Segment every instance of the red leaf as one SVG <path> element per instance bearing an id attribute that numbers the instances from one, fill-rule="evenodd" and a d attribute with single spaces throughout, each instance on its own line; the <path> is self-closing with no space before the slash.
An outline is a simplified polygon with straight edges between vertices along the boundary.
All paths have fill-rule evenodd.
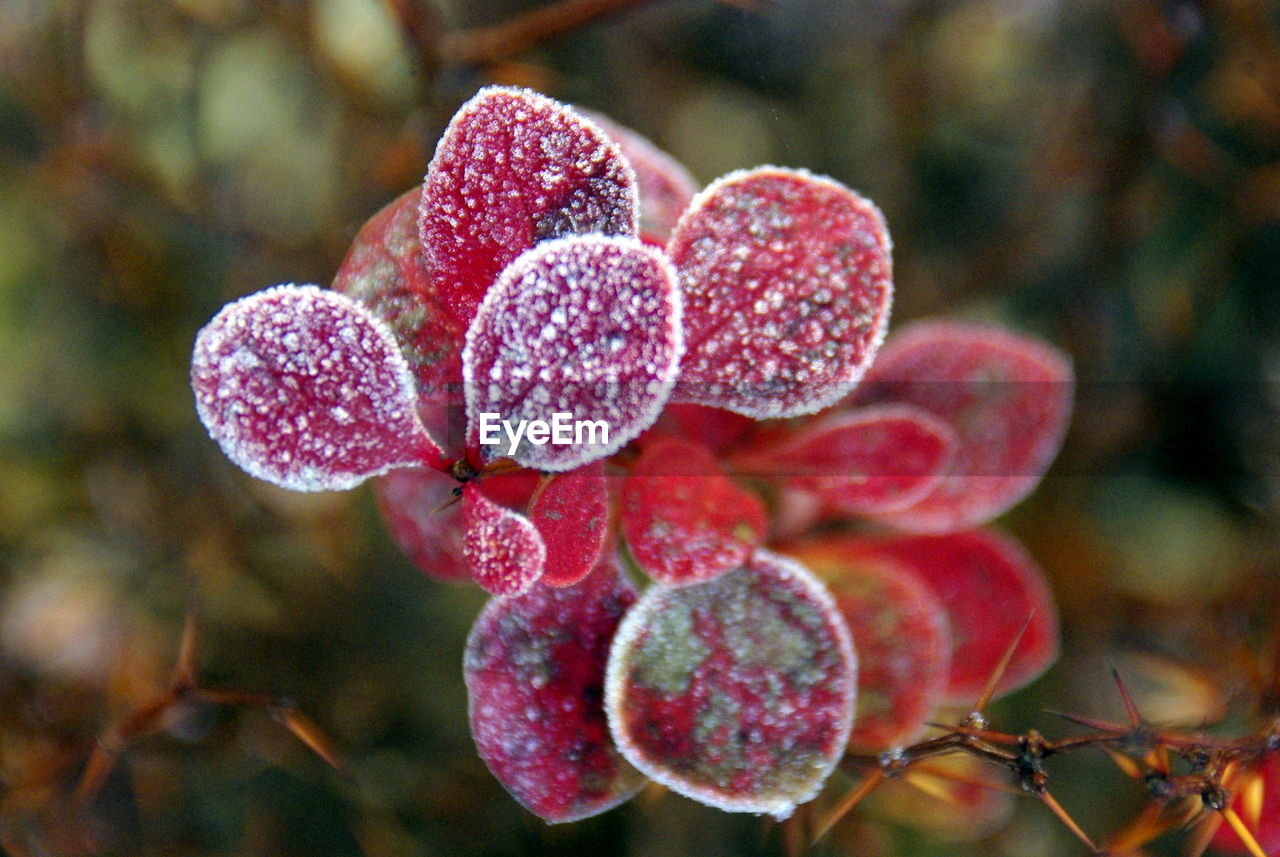
<path id="1" fill-rule="evenodd" d="M 867 556 L 853 541 L 850 549 L 845 549 L 850 540 L 836 537 L 803 543 L 787 550 L 822 579 L 830 587 L 837 606 L 847 620 L 859 661 L 857 711 L 849 745 L 861 750 L 887 750 L 911 742 L 924 731 L 926 721 L 941 702 L 948 681 L 951 657 L 951 638 L 946 609 L 925 581 L 900 562 Z"/>
<path id="2" fill-rule="evenodd" d="M 955 433 L 944 423 L 927 412 L 910 406 L 886 405 L 835 415 L 774 444 L 762 444 L 752 451 L 734 458 L 734 466 L 745 472 L 783 478 L 789 486 L 819 495 L 830 510 L 847 514 L 865 514 L 889 512 L 909 506 L 929 494 L 949 464 L 956 444 Z"/>
<path id="3" fill-rule="evenodd" d="M 509 456 L 526 467 L 554 471 L 569 470 L 615 452 L 655 421 L 674 384 L 681 350 L 680 301 L 670 266 L 661 253 L 632 239 L 591 236 L 545 241 L 510 265 L 486 297 L 468 331 L 463 357 L 469 438 L 482 442 L 482 414 L 496 415 L 490 444 L 479 445 L 481 456 L 488 460 Z M 512 452 L 509 434 L 538 420 L 551 424 L 558 414 L 563 416 L 568 444 L 553 437 L 541 446 L 526 433 Z M 606 431 L 577 432 L 587 420 Z M 507 422 L 510 429 L 497 428 L 497 420 Z"/>
<path id="4" fill-rule="evenodd" d="M 642 445 L 659 437 L 676 436 L 704 445 L 714 452 L 720 453 L 741 443 L 752 436 L 758 429 L 759 423 L 745 416 L 716 408 L 687 403 L 667 403 L 655 425 L 638 441 Z"/>
<path id="5" fill-rule="evenodd" d="M 542 580 L 552 586 L 567 586 L 576 583 L 588 574 L 598 561 L 605 544 L 609 518 L 608 497 L 602 462 L 594 462 L 576 470 L 550 476 L 544 480 L 530 502 L 528 516 L 541 535 L 547 549 L 546 566 Z"/>
<path id="6" fill-rule="evenodd" d="M 580 111 L 588 118 L 595 122 L 619 148 L 623 156 L 634 169 L 638 187 L 640 232 L 646 238 L 665 243 L 677 221 L 689 205 L 697 191 L 697 185 L 688 170 L 671 156 L 639 133 L 593 111 Z"/>
<path id="7" fill-rule="evenodd" d="M 427 271 L 436 291 L 462 324 L 468 324 L 488 289 L 507 265 L 540 240 L 576 234 L 637 235 L 637 222 L 634 173 L 614 144 L 595 126 L 558 102 L 527 90 L 492 87 L 483 89 L 457 112 L 438 145 L 425 180 L 420 224 Z"/>
<path id="8" fill-rule="evenodd" d="M 373 481 L 373 490 L 384 522 L 392 538 L 413 564 L 430 577 L 447 582 L 471 581 L 471 574 L 464 558 L 463 535 L 464 531 L 460 518 L 460 503 L 450 503 L 458 483 L 448 475 L 424 468 L 406 468 L 393 471 Z"/>
<path id="9" fill-rule="evenodd" d="M 569 822 L 600 813 L 626 800 L 643 786 L 645 778 L 621 757 L 610 735 L 602 704 L 605 668 L 610 644 L 622 615 L 635 600 L 635 590 L 620 577 L 613 561 L 609 559 L 578 585 L 557 589 L 541 587 L 523 595 L 492 600 L 472 628 L 464 658 L 464 673 L 469 696 L 471 728 L 480 755 L 498 780 L 526 807 L 548 822 Z"/>
<path id="10" fill-rule="evenodd" d="M 534 526 L 526 517 L 487 498 L 476 483 L 464 485 L 461 517 L 464 530 L 464 557 L 474 580 L 486 590 L 496 595 L 515 595 L 528 590 L 544 573 L 546 549 L 543 540 Z"/>
<path id="11" fill-rule="evenodd" d="M 1070 415 L 1074 378 L 1067 356 L 1043 341 L 990 326 L 929 321 L 913 324 L 891 339 L 853 398 L 851 403 L 895 402 L 913 405 L 937 415 L 957 432 L 959 443 L 948 472 L 928 495 L 907 509 L 880 516 L 885 522 L 910 531 L 939 532 L 963 528 L 988 521 L 1010 508 L 1034 489 L 1060 447 Z"/>
<path id="12" fill-rule="evenodd" d="M 823 586 L 796 562 L 759 550 L 746 565 L 707 583 L 673 589 L 652 585 L 625 617 L 614 640 L 607 671 L 606 705 L 611 731 L 624 756 L 642 772 L 689 798 L 731 811 L 769 813 L 783 819 L 798 805 L 814 797 L 845 751 L 852 719 L 855 693 L 855 658 L 846 626 Z"/>
<path id="13" fill-rule="evenodd" d="M 675 398 L 728 409 L 757 419 L 812 413 L 836 402 L 859 380 L 882 340 L 892 295 L 890 242 L 882 216 L 871 203 L 834 181 L 798 171 L 764 168 L 725 176 L 701 193 L 677 226 L 668 245 L 685 298 L 686 353 Z"/>
<path id="14" fill-rule="evenodd" d="M 399 466 L 440 465 L 440 451 L 417 418 L 413 376 L 390 330 L 361 305 L 342 295 L 313 286 L 286 285 L 263 291 L 227 305 L 196 337 L 191 374 L 199 418 L 232 461 L 252 475 L 292 490 L 343 490 Z"/>
<path id="15" fill-rule="evenodd" d="M 767 527 L 763 503 L 724 475 L 710 452 L 697 444 L 674 438 L 663 438 L 649 445 L 622 486 L 622 529 L 630 552 L 638 565 L 654 579 L 669 586 L 706 581 L 741 565 L 763 540 Z"/>
<path id="16" fill-rule="evenodd" d="M 1041 675 L 1058 656 L 1058 617 L 1052 594 L 1042 571 L 1016 541 L 993 530 L 985 529 L 938 535 L 894 536 L 870 539 L 851 539 L 841 544 L 845 556 L 887 559 L 906 565 L 930 585 L 948 610 L 952 636 L 952 663 L 944 702 L 972 705 L 1030 615 L 1031 620 L 997 689 L 1002 694 L 1020 688 Z"/>
<path id="17" fill-rule="evenodd" d="M 368 220 L 357 235 L 334 280 L 333 289 L 359 301 L 389 325 L 406 356 L 417 383 L 419 414 L 433 437 L 449 441 L 450 408 L 460 417 L 462 403 L 461 354 L 465 329 L 444 306 L 426 274 L 417 224 L 422 189 L 417 187 L 399 197 Z M 451 450 L 453 458 L 461 454 L 461 436 L 453 439 L 459 449 Z"/>

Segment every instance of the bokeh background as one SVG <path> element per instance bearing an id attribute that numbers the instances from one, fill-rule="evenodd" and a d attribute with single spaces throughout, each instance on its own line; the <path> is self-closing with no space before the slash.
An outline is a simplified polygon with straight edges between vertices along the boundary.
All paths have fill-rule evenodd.
<path id="1" fill-rule="evenodd" d="M 1043 680 L 992 709 L 998 726 L 1069 734 L 1044 708 L 1119 717 L 1108 668 L 1119 666 L 1151 719 L 1244 733 L 1277 704 L 1274 653 L 1280 606 L 1280 5 L 1259 0 L 737 0 L 472 0 L 0 0 L 0 847 L 6 855 L 717 855 L 782 853 L 784 839 L 773 825 L 652 793 L 590 822 L 548 828 L 509 799 L 477 758 L 468 735 L 459 657 L 481 593 L 428 581 L 389 544 L 366 491 L 301 497 L 249 479 L 222 457 L 195 419 L 186 371 L 194 333 L 228 300 L 279 282 L 329 282 L 362 220 L 419 180 L 447 117 L 483 83 L 518 83 L 609 114 L 673 151 L 704 182 L 730 170 L 770 162 L 828 173 L 878 201 L 895 236 L 896 324 L 932 314 L 997 320 L 1047 337 L 1072 353 L 1082 384 L 1067 446 L 1038 492 L 1001 523 L 1027 543 L 1052 580 L 1064 618 L 1065 656 Z M 895 822 L 887 804 L 859 809 L 813 852 L 862 855 L 1025 855 L 1084 852 L 1038 802 L 999 797 L 997 817 L 914 808 L 914 825 Z M 350 775 L 337 774 L 261 707 L 194 706 L 126 747 L 94 802 L 78 814 L 69 801 L 98 737 L 166 688 L 190 605 L 199 605 L 201 684 L 292 699 L 342 749 Z M 1090 832 L 1101 836 L 1139 813 L 1143 789 L 1088 752 L 1051 767 L 1055 794 Z M 1186 837 L 1161 838 L 1148 853 L 1180 854 Z"/>

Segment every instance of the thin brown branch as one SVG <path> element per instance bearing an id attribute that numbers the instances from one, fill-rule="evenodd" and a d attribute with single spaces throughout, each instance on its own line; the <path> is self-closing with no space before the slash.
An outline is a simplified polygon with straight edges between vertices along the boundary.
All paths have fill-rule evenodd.
<path id="1" fill-rule="evenodd" d="M 645 0 L 562 0 L 557 3 L 527 12 L 494 26 L 464 31 L 447 35 L 440 41 L 440 56 L 445 63 L 465 65 L 490 63 L 505 59 L 538 43 L 575 29 L 600 18 L 621 12 L 645 2 Z"/>

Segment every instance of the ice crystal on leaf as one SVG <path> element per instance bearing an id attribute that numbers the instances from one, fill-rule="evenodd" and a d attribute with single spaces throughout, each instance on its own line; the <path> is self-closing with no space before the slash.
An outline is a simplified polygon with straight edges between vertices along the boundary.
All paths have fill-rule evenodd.
<path id="1" fill-rule="evenodd" d="M 852 722 L 857 666 L 848 631 L 827 590 L 797 562 L 759 550 L 744 565 L 709 582 L 680 588 L 650 587 L 623 620 L 613 644 L 607 670 L 606 707 L 612 732 L 625 757 L 644 773 L 681 794 L 726 810 L 788 816 L 794 807 L 813 798 L 845 750 Z"/>
<path id="2" fill-rule="evenodd" d="M 488 292 L 467 333 L 463 362 L 469 436 L 479 436 L 483 414 L 495 414 L 507 424 L 551 423 L 556 414 L 597 424 L 600 430 L 584 432 L 571 443 L 535 445 L 527 434 L 511 457 L 523 465 L 549 471 L 565 471 L 613 453 L 653 423 L 671 392 L 682 350 L 680 299 L 671 267 L 661 253 L 632 239 L 594 236 L 546 241 L 519 257 Z M 498 443 L 481 448 L 486 459 L 508 456 L 504 434 Z"/>
<path id="3" fill-rule="evenodd" d="M 542 537 L 528 518 L 489 499 L 477 485 L 472 484 L 464 487 L 462 502 L 462 521 L 464 529 L 464 559 L 474 579 L 489 592 L 500 595 L 511 595 L 526 591 L 540 578 L 544 570 L 546 550 Z"/>
<path id="4" fill-rule="evenodd" d="M 869 365 L 883 337 L 892 296 L 890 241 L 882 216 L 871 203 L 836 182 L 806 173 L 769 167 L 725 176 L 698 195 L 673 232 L 668 247 L 685 299 L 686 354 L 674 399 L 725 408 L 757 419 L 813 413 L 832 404 L 851 389 Z"/>
<path id="5" fill-rule="evenodd" d="M 493 595 L 468 640 L 465 673 L 476 747 L 494 774 L 521 803 L 550 823 L 581 818 L 625 801 L 649 776 L 696 800 L 726 809 L 784 816 L 815 795 L 846 749 L 877 752 L 914 739 L 935 705 L 972 701 L 1028 617 L 1032 617 L 998 690 L 1017 688 L 1045 670 L 1057 651 L 1057 618 L 1044 576 L 1011 538 L 976 527 L 999 515 L 1036 485 L 1060 444 L 1071 405 L 1071 362 L 1048 343 L 988 326 L 923 321 L 892 337 L 872 366 L 886 329 L 893 288 L 889 233 L 876 206 L 834 180 L 771 166 L 730 174 L 696 195 L 686 171 L 646 140 L 602 118 L 600 125 L 537 93 L 493 86 L 464 105 L 445 131 L 423 181 L 363 225 L 330 290 L 284 285 L 229 304 L 197 337 L 191 375 L 200 419 L 232 460 L 253 475 L 297 490 L 346 489 L 371 476 L 390 535 L 417 566 L 437 580 L 475 582 Z M 618 569 L 622 557 L 654 580 L 640 598 Z M 906 532 L 869 534 L 848 525 L 849 517 L 868 518 Z"/>
<path id="6" fill-rule="evenodd" d="M 258 293 L 226 306 L 197 336 L 190 373 L 200 419 L 227 456 L 247 472 L 286 488 L 303 491 L 347 489 L 391 468 L 439 461 L 440 451 L 417 417 L 413 377 L 392 333 L 363 307 L 344 296 L 312 286 L 286 285 Z"/>
<path id="7" fill-rule="evenodd" d="M 508 264 L 541 240 L 575 234 L 638 235 L 634 172 L 604 131 L 560 103 L 528 90 L 493 87 L 484 89 L 458 111 L 438 145 L 425 180 L 420 218 L 426 275 L 457 320 L 468 324 L 489 288 Z"/>
<path id="8" fill-rule="evenodd" d="M 480 755 L 500 782 L 527 808 L 549 822 L 568 822 L 602 812 L 635 794 L 646 779 L 621 757 L 610 736 L 603 706 L 605 668 L 611 642 L 621 617 L 636 598 L 634 588 L 621 578 L 613 561 L 605 561 L 583 581 L 566 588 L 539 588 L 523 595 L 493 600 L 478 618 L 469 636 L 464 659 L 472 732 Z"/>

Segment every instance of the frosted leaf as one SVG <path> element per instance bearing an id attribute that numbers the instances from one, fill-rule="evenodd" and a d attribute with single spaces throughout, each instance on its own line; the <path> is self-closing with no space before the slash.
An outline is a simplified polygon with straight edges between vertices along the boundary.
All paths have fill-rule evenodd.
<path id="1" fill-rule="evenodd" d="M 704 584 L 677 588 L 651 586 L 624 618 L 613 644 L 607 669 L 606 704 L 610 729 L 624 756 L 642 772 L 684 796 L 730 811 L 766 813 L 785 819 L 795 806 L 814 797 L 845 751 L 853 716 L 857 665 L 848 630 L 824 587 L 797 562 L 759 550 L 745 566 Z"/>
<path id="2" fill-rule="evenodd" d="M 546 565 L 542 580 L 550 586 L 566 586 L 576 583 L 588 574 L 600 558 L 608 534 L 609 508 L 603 463 L 595 462 L 572 471 L 553 475 L 544 479 L 529 504 L 528 517 L 541 535 L 546 547 Z"/>
<path id="3" fill-rule="evenodd" d="M 697 185 L 688 170 L 671 156 L 642 135 L 596 112 L 581 110 L 584 115 L 596 123 L 613 141 L 634 170 L 638 188 L 640 233 L 646 238 L 665 243 L 679 218 L 687 208 L 697 191 Z"/>
<path id="4" fill-rule="evenodd" d="M 870 363 L 882 339 L 892 297 L 890 242 L 881 213 L 868 201 L 834 181 L 799 171 L 765 167 L 726 175 L 698 195 L 672 235 L 668 251 L 678 271 L 685 302 L 686 353 L 674 400 L 713 405 L 759 419 L 812 413 L 834 403 L 856 383 Z"/>
<path id="5" fill-rule="evenodd" d="M 343 295 L 314 286 L 282 285 L 226 305 L 197 335 L 192 361 L 191 377 L 199 418 L 227 456 L 251 475 L 297 491 L 342 490 L 397 467 L 440 463 L 440 452 L 416 414 L 413 376 L 390 330 L 361 305 Z"/>
<path id="6" fill-rule="evenodd" d="M 417 382 L 419 413 L 432 436 L 445 442 L 450 439 L 450 408 L 460 415 L 462 401 L 461 354 L 465 329 L 444 306 L 426 274 L 417 223 L 421 191 L 420 186 L 403 194 L 368 220 L 356 236 L 334 280 L 333 289 L 361 302 L 392 328 Z M 451 450 L 454 458 L 461 450 Z"/>
<path id="7" fill-rule="evenodd" d="M 458 483 L 448 475 L 434 470 L 419 468 L 406 468 L 393 471 L 372 481 L 374 494 L 385 525 L 393 540 L 415 566 L 432 578 L 449 582 L 471 581 L 471 574 L 463 555 L 463 528 L 460 518 L 460 504 L 450 502 Z"/>
<path id="8" fill-rule="evenodd" d="M 969 527 L 1000 515 L 1032 491 L 1060 448 L 1070 415 L 1074 383 L 1070 361 L 1062 351 L 1040 340 L 992 326 L 927 320 L 913 324 L 891 338 L 851 401 L 855 405 L 889 401 L 913 405 L 932 413 L 953 427 L 960 441 L 948 472 L 928 495 L 908 508 L 878 517 L 896 527 L 909 531 L 941 532 Z"/>
<path id="9" fill-rule="evenodd" d="M 952 634 L 952 662 L 944 702 L 971 706 L 1030 615 L 1031 620 L 997 689 L 1000 695 L 1022 687 L 1041 675 L 1058 658 L 1058 613 L 1047 580 L 1039 567 L 1013 539 L 989 528 L 938 535 L 909 535 L 847 540 L 841 545 L 844 555 L 893 560 L 911 569 L 933 589 L 947 610 Z"/>
<path id="10" fill-rule="evenodd" d="M 612 454 L 653 423 L 674 386 L 681 352 L 680 299 L 671 267 L 661 252 L 628 238 L 589 236 L 545 241 L 510 265 L 486 296 L 467 333 L 463 359 L 469 443 L 474 446 L 481 440 L 482 414 L 497 414 L 489 439 L 496 442 L 477 446 L 484 460 L 510 456 L 526 467 L 560 472 Z M 510 435 L 538 420 L 550 425 L 557 419 L 564 425 L 566 444 L 551 440 L 538 446 L 526 431 L 512 454 Z"/>
<path id="11" fill-rule="evenodd" d="M 859 662 L 857 708 L 849 746 L 862 751 L 880 751 L 906 745 L 920 736 L 927 721 L 941 701 L 948 682 L 951 656 L 951 639 L 946 610 L 932 589 L 916 574 L 900 562 L 868 556 L 846 537 L 827 537 L 807 542 L 786 550 L 827 584 L 851 631 Z"/>
<path id="12" fill-rule="evenodd" d="M 481 587 L 496 595 L 514 595 L 526 591 L 540 579 L 544 571 L 546 547 L 535 526 L 522 514 L 499 505 L 487 497 L 476 483 L 468 483 L 463 490 L 461 518 L 464 531 L 464 557 L 472 577 Z"/>
<path id="13" fill-rule="evenodd" d="M 1272 751 L 1254 772 L 1238 776 L 1232 787 L 1233 792 L 1230 807 L 1235 810 L 1266 854 L 1273 855 L 1280 853 L 1280 755 Z M 1216 851 L 1231 854 L 1250 854 L 1249 850 L 1230 825 L 1224 824 L 1219 827 L 1212 840 L 1212 848 Z M 1247 782 L 1250 777 L 1257 778 L 1261 798 L 1256 803 L 1250 800 Z"/>
<path id="14" fill-rule="evenodd" d="M 695 443 L 675 438 L 661 438 L 648 445 L 623 485 L 621 505 L 622 530 L 633 559 L 650 577 L 668 586 L 703 582 L 742 565 L 755 548 L 762 543 L 768 526 L 762 502 L 723 474 L 709 450 Z"/>
<path id="15" fill-rule="evenodd" d="M 525 594 L 491 601 L 472 628 L 464 657 L 464 674 L 468 691 L 471 730 L 480 755 L 496 778 L 527 808 L 548 822 L 569 822 L 600 813 L 628 799 L 642 787 L 646 779 L 621 757 L 610 735 L 603 707 L 604 675 L 610 644 L 622 615 L 635 600 L 635 590 L 621 578 L 613 561 L 608 559 L 582 582 L 565 588 L 539 587 Z"/>
<path id="16" fill-rule="evenodd" d="M 508 264 L 540 240 L 575 234 L 637 235 L 637 215 L 634 173 L 617 148 L 598 127 L 560 103 L 528 90 L 493 87 L 483 89 L 457 112 L 437 146 L 425 180 L 420 219 L 427 275 L 461 324 L 468 324 L 489 287 Z"/>
<path id="17" fill-rule="evenodd" d="M 783 479 L 788 486 L 820 496 L 829 510 L 846 514 L 889 512 L 912 505 L 931 491 L 950 462 L 956 443 L 955 434 L 946 423 L 918 408 L 899 405 L 884 405 L 836 415 L 771 444 L 762 443 L 750 452 L 735 457 L 732 462 L 739 471 Z"/>

